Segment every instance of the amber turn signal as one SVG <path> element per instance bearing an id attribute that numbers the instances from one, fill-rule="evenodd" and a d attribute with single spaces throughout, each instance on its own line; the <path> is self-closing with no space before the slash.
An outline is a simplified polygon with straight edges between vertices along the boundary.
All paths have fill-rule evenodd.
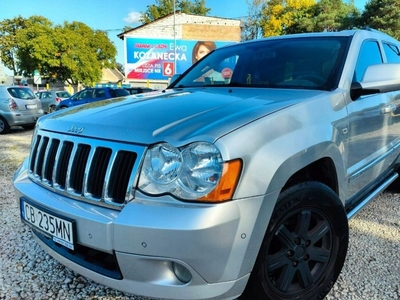
<path id="1" fill-rule="evenodd" d="M 235 191 L 237 184 L 239 180 L 242 167 L 242 160 L 237 159 L 224 163 L 223 169 L 222 176 L 219 183 L 212 192 L 202 197 L 197 199 L 198 201 L 205 202 L 221 202 L 226 201 L 231 199 Z"/>

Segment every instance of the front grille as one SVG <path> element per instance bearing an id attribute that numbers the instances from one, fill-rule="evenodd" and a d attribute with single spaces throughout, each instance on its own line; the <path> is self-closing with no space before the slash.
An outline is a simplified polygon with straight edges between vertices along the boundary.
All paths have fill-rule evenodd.
<path id="1" fill-rule="evenodd" d="M 29 175 L 32 180 L 56 192 L 81 201 L 91 201 L 101 205 L 117 208 L 121 207 L 133 198 L 133 188 L 138 166 L 138 158 L 143 157 L 144 147 L 122 143 L 45 132 L 41 132 L 35 136 L 32 146 L 29 167 Z"/>

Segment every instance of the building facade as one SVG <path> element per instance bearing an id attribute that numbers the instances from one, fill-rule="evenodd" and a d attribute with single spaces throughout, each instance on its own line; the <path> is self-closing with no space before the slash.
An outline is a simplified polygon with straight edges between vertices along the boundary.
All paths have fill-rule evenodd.
<path id="1" fill-rule="evenodd" d="M 118 35 L 124 42 L 125 70 L 125 80 L 132 85 L 146 85 L 155 88 L 163 88 L 168 85 L 170 78 L 176 73 L 182 73 L 188 69 L 200 56 L 200 52 L 204 53 L 228 44 L 239 42 L 241 35 L 241 20 L 205 16 L 201 16 L 177 12 L 150 23 L 132 29 Z"/>

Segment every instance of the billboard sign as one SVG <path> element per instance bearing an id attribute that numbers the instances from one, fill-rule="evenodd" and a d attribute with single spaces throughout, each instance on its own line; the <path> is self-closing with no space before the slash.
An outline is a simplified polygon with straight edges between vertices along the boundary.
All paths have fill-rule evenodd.
<path id="1" fill-rule="evenodd" d="M 127 79 L 160 80 L 167 80 L 176 73 L 182 73 L 188 69 L 194 62 L 196 54 L 209 48 L 215 48 L 234 43 L 234 42 L 221 41 L 209 42 L 186 40 L 179 40 L 175 41 L 170 39 L 150 39 L 126 37 L 126 55 L 127 59 L 125 69 Z"/>

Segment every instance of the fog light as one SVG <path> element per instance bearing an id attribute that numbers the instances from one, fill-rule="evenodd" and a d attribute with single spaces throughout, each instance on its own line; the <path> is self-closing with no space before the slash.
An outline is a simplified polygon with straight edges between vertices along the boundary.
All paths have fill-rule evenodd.
<path id="1" fill-rule="evenodd" d="M 173 262 L 172 265 L 173 271 L 175 275 L 180 281 L 184 283 L 188 283 L 192 278 L 192 276 L 188 269 L 185 267 L 177 263 Z"/>

